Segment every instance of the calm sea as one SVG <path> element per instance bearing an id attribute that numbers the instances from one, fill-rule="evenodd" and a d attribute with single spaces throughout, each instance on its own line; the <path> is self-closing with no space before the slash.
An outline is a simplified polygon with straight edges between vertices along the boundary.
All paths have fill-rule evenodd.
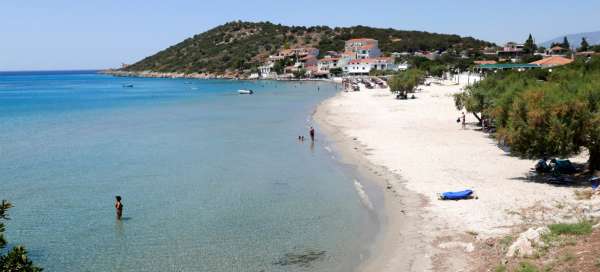
<path id="1" fill-rule="evenodd" d="M 169 79 L 119 78 L 82 71 L 63 72 L 0 73 L 0 198 L 10 200 L 15 206 L 10 212 L 7 235 L 10 245 L 21 244 L 26 246 L 35 262 L 50 271 L 349 271 L 360 261 L 376 227 L 372 214 L 363 206 L 353 185 L 353 173 L 337 162 L 328 151 L 326 138 L 317 133 L 318 141 L 312 146 L 310 141 L 298 142 L 298 135 L 307 135 L 311 113 L 319 102 L 335 94 L 337 86 L 324 82 L 299 83 Z M 124 218 L 120 221 L 115 220 L 114 195 L 123 196 Z M 255 89 L 256 95 L 237 95 L 237 89 Z M 134 88 L 123 88 L 130 83 Z"/>

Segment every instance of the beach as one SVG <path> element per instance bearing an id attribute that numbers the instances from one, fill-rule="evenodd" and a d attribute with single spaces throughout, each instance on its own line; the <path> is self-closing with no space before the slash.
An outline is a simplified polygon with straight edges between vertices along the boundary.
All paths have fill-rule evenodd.
<path id="1" fill-rule="evenodd" d="M 375 177 L 379 184 L 385 188 L 385 223 L 372 258 L 363 265 L 361 271 L 478 271 L 485 261 L 477 257 L 480 248 L 504 235 L 521 231 L 525 227 L 559 221 L 574 220 L 572 211 L 577 205 L 572 187 L 562 187 L 528 181 L 527 176 L 535 161 L 513 157 L 487 134 L 480 131 L 475 118 L 468 113 L 466 130 L 456 120 L 462 113 L 455 108 L 452 94 L 459 92 L 472 78 L 463 74 L 459 80 L 435 82 L 429 86 L 420 86 L 415 99 L 396 100 L 389 89 L 363 89 L 359 92 L 342 92 L 322 103 L 317 110 L 314 117 L 349 163 L 354 163 Z M 477 198 L 463 201 L 439 201 L 437 193 L 473 189 Z M 581 163 L 585 162 L 585 154 L 570 160 Z"/>

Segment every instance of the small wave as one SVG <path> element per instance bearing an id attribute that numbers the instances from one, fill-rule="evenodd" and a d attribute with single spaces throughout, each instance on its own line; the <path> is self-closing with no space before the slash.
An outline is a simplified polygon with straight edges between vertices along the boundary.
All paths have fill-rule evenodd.
<path id="1" fill-rule="evenodd" d="M 354 186 L 358 194 L 362 204 L 370 210 L 374 210 L 373 204 L 372 204 L 361 183 L 360 183 L 356 180 L 354 180 Z"/>
<path id="2" fill-rule="evenodd" d="M 329 146 L 325 146 L 324 149 L 330 153 L 332 153 L 332 150 Z"/>

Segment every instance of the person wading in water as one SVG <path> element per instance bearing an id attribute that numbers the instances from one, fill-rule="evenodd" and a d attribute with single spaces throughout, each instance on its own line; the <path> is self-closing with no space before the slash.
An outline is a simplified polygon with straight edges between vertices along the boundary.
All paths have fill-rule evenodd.
<path id="1" fill-rule="evenodd" d="M 123 204 L 121 202 L 121 198 L 120 196 L 116 196 L 115 208 L 116 210 L 117 219 L 120 220 L 121 220 L 123 209 Z"/>
<path id="2" fill-rule="evenodd" d="M 314 141 L 315 133 L 315 131 L 313 127 L 311 125 L 309 132 L 311 139 L 311 141 Z"/>

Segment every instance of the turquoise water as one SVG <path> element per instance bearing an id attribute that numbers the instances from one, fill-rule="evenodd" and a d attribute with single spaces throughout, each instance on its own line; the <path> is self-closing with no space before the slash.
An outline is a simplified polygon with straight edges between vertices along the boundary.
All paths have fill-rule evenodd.
<path id="1" fill-rule="evenodd" d="M 375 224 L 372 214 L 363 207 L 353 186 L 353 174 L 334 160 L 325 147 L 327 143 L 319 133 L 316 145 L 297 141 L 297 136 L 306 133 L 311 113 L 319 102 L 335 94 L 337 86 L 329 83 L 302 83 L 119 78 L 87 72 L 37 73 L 0 74 L 0 198 L 9 200 L 16 206 L 12 209 L 7 234 L 10 243 L 25 244 L 33 259 L 48 271 L 348 271 L 359 262 Z M 311 252 L 324 252 L 309 263 L 283 265 L 285 254 L 300 254 Z M 117 222 L 113 205 L 115 194 L 123 197 L 124 219 Z M 257 91 L 253 96 L 235 94 L 242 87 Z M 123 88 L 122 84 L 133 84 L 135 88 Z"/>

